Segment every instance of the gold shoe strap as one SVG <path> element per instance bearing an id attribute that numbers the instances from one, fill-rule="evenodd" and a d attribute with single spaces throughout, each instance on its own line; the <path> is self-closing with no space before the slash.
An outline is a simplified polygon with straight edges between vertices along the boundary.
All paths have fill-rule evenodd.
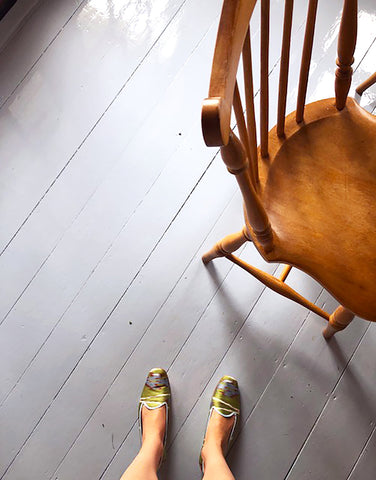
<path id="1" fill-rule="evenodd" d="M 144 397 L 140 397 L 140 400 L 143 401 L 153 401 L 154 398 L 159 397 L 165 397 L 167 398 L 171 395 L 167 393 L 165 394 L 157 394 L 150 396 Z"/>
<path id="2" fill-rule="evenodd" d="M 231 413 L 235 413 L 239 414 L 240 410 L 236 408 L 230 404 L 219 398 L 215 397 L 213 397 L 213 404 L 215 405 L 216 402 L 219 402 L 226 406 L 226 407 L 220 406 L 216 407 Z M 227 407 L 229 408 L 226 408 Z"/>

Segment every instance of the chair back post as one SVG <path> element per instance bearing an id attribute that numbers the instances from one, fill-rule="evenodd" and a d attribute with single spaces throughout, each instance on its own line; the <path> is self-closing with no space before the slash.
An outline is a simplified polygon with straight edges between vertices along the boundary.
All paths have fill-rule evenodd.
<path id="1" fill-rule="evenodd" d="M 251 226 L 256 239 L 266 253 L 270 252 L 273 248 L 273 235 L 270 223 L 267 214 L 253 185 L 247 156 L 242 144 L 235 134 L 231 131 L 227 145 L 221 147 L 221 152 L 222 158 L 227 167 L 228 171 L 235 176 L 243 196 L 247 220 Z"/>
<path id="2" fill-rule="evenodd" d="M 357 32 L 357 0 L 344 0 L 344 4 L 341 21 L 338 42 L 338 57 L 336 63 L 338 67 L 336 70 L 335 79 L 335 84 L 336 106 L 338 110 L 342 110 L 345 106 L 348 93 L 350 88 L 352 75 L 353 70 L 351 66 L 354 60 L 354 53 L 356 44 Z"/>
<path id="3" fill-rule="evenodd" d="M 289 69 L 290 49 L 292 24 L 293 8 L 293 0 L 285 0 L 284 22 L 283 31 L 280 66 L 279 89 L 277 115 L 277 134 L 280 138 L 284 136 L 284 132 L 286 108 Z"/>
<path id="4" fill-rule="evenodd" d="M 242 51 L 243 71 L 246 106 L 246 114 L 247 124 L 248 140 L 250 148 L 250 167 L 253 173 L 254 185 L 256 190 L 259 182 L 258 164 L 257 143 L 257 133 L 255 113 L 252 63 L 252 58 L 250 38 L 250 29 L 248 28 Z"/>

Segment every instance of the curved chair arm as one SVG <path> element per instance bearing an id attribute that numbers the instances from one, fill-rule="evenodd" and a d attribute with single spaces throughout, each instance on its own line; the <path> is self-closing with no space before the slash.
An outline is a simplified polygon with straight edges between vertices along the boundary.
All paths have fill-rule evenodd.
<path id="1" fill-rule="evenodd" d="M 207 146 L 222 146 L 227 144 L 229 139 L 232 104 L 239 60 L 251 17 L 257 0 L 225 0 L 223 5 L 217 37 L 211 74 L 209 92 L 209 97 L 204 101 L 202 111 L 202 129 L 205 142 Z"/>

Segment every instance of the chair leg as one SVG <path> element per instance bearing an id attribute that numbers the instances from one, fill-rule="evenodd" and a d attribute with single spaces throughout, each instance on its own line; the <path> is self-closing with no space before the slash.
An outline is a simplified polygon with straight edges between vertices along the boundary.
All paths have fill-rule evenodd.
<path id="1" fill-rule="evenodd" d="M 215 244 L 211 250 L 210 250 L 202 256 L 202 260 L 204 264 L 208 264 L 212 260 L 216 258 L 226 256 L 239 249 L 246 241 L 251 241 L 247 234 L 246 226 L 245 225 L 241 231 L 227 236 Z"/>
<path id="2" fill-rule="evenodd" d="M 329 317 L 329 322 L 327 326 L 323 331 L 323 335 L 326 340 L 328 340 L 337 332 L 346 328 L 350 324 L 354 317 L 354 315 L 351 311 L 340 305 Z"/>

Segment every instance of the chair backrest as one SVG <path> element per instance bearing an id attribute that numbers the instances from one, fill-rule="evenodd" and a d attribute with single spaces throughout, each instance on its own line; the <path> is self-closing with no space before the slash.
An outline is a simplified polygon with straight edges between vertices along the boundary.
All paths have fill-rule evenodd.
<path id="1" fill-rule="evenodd" d="M 208 146 L 220 146 L 223 159 L 231 173 L 235 174 L 243 194 L 247 218 L 253 230 L 254 238 L 266 252 L 273 249 L 273 233 L 258 193 L 259 180 L 258 165 L 258 156 L 268 158 L 269 106 L 269 34 L 270 0 L 261 0 L 260 39 L 260 119 L 259 123 L 260 147 L 258 153 L 257 146 L 251 47 L 250 22 L 257 0 L 224 0 L 215 49 L 209 89 L 209 97 L 204 101 L 202 111 L 202 128 L 205 141 Z M 338 43 L 338 54 L 335 81 L 336 107 L 339 111 L 344 108 L 351 82 L 353 57 L 356 42 L 357 28 L 357 0 L 344 0 Z M 293 0 L 285 0 L 285 5 L 281 52 L 277 116 L 277 135 L 283 139 L 284 132 L 293 10 Z M 308 80 L 316 19 L 318 0 L 308 0 L 308 9 L 300 69 L 295 122 L 299 123 L 303 121 Z M 242 57 L 244 85 L 245 110 L 243 107 L 237 81 L 237 76 L 240 59 Z M 234 111 L 240 139 L 231 131 L 231 111 Z"/>

